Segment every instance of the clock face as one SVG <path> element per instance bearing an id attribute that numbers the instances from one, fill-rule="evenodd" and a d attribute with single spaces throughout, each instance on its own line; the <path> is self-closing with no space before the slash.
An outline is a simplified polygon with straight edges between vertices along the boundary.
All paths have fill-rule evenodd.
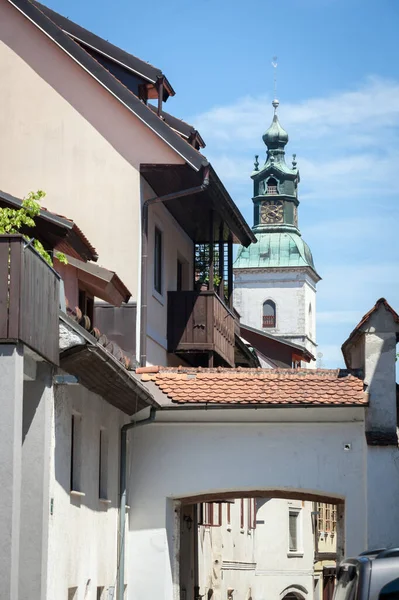
<path id="1" fill-rule="evenodd" d="M 279 200 L 274 200 L 267 202 L 263 202 L 261 205 L 261 222 L 266 224 L 270 224 L 279 223 L 283 221 L 283 203 Z"/>

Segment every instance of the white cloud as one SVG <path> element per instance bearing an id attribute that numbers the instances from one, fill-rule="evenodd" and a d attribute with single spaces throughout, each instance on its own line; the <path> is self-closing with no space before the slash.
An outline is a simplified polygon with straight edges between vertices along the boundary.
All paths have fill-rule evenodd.
<path id="1" fill-rule="evenodd" d="M 371 77 L 356 90 L 344 92 L 324 98 L 314 98 L 298 103 L 287 103 L 281 105 L 279 112 L 283 125 L 289 131 L 291 138 L 298 142 L 303 139 L 323 139 L 326 135 L 336 137 L 337 130 L 346 131 L 352 141 L 357 140 L 364 145 L 366 139 L 369 145 L 375 142 L 374 132 L 378 135 L 383 127 L 397 126 L 399 117 L 399 82 Z M 232 142 L 235 147 L 245 143 L 252 147 L 271 121 L 270 96 L 253 97 L 248 95 L 228 105 L 215 107 L 206 112 L 190 118 L 190 122 L 195 123 L 209 144 Z"/>
<path id="2" fill-rule="evenodd" d="M 399 182 L 392 176 L 399 163 L 399 152 L 397 145 L 399 122 L 399 82 L 371 77 L 357 89 L 321 98 L 314 98 L 297 103 L 283 103 L 279 109 L 280 120 L 289 133 L 292 141 L 289 147 L 299 149 L 299 164 L 302 180 L 301 190 L 305 198 L 320 197 L 320 187 L 323 182 L 322 197 L 348 197 L 352 187 L 357 197 L 376 184 L 380 185 L 379 193 L 399 193 Z M 226 180 L 239 185 L 247 185 L 250 195 L 250 183 L 248 177 L 253 165 L 253 155 L 257 153 L 264 157 L 265 149 L 260 137 L 271 121 L 272 110 L 269 97 L 263 96 L 257 97 L 245 96 L 228 105 L 215 107 L 190 119 L 198 127 L 208 144 L 207 153 Z"/>

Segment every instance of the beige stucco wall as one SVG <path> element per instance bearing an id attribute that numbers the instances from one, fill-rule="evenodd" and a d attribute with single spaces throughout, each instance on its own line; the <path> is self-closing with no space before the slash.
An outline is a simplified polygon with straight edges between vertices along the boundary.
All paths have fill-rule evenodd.
<path id="1" fill-rule="evenodd" d="M 0 0 L 0 93 L 2 108 L 0 112 L 0 189 L 22 198 L 31 190 L 43 189 L 47 194 L 45 204 L 47 208 L 75 220 L 96 248 L 100 256 L 99 264 L 116 271 L 131 291 L 133 300 L 137 299 L 138 283 L 140 231 L 140 176 L 138 170 L 140 163 L 183 163 L 182 159 L 133 115 L 118 101 L 29 21 L 7 2 Z"/>
<path id="2" fill-rule="evenodd" d="M 183 263 L 183 289 L 192 289 L 193 283 L 193 262 L 194 246 L 192 241 L 185 233 L 165 206 L 161 204 L 154 204 L 149 207 L 148 242 L 148 284 L 147 293 L 148 311 L 147 332 L 148 336 L 147 347 L 147 360 L 149 364 L 164 365 L 172 363 L 167 356 L 167 303 L 168 291 L 176 291 L 177 283 L 177 260 Z M 162 273 L 162 294 L 157 293 L 154 287 L 154 245 L 155 227 L 162 231 L 163 250 Z M 143 197 L 145 199 L 155 196 L 154 192 L 149 185 L 143 182 Z M 173 364 L 182 364 L 182 359 L 176 359 Z"/>

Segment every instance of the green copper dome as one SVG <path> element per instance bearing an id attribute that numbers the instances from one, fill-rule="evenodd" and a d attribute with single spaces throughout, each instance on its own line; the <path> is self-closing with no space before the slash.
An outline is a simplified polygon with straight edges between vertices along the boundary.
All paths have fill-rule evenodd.
<path id="1" fill-rule="evenodd" d="M 308 246 L 301 237 L 299 233 L 291 232 L 268 232 L 256 234 L 257 243 L 251 245 L 247 248 L 240 246 L 236 260 L 234 264 L 235 269 L 245 268 L 290 267 L 309 267 L 315 271 L 312 254 Z"/>
<path id="2" fill-rule="evenodd" d="M 288 133 L 284 130 L 280 124 L 276 111 L 278 106 L 278 101 L 274 99 L 273 104 L 275 111 L 272 123 L 268 129 L 262 137 L 265 144 L 269 150 L 281 149 L 282 150 L 289 141 Z"/>

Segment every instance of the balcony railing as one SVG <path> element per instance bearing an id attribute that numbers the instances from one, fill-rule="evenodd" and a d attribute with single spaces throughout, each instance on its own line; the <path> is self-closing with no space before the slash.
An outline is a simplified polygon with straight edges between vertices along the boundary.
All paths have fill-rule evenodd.
<path id="1" fill-rule="evenodd" d="M 30 348 L 39 355 L 55 365 L 59 365 L 59 278 L 55 271 L 30 247 L 25 247 L 24 238 L 20 235 L 0 235 L 0 343 L 21 342 Z"/>
<path id="2" fill-rule="evenodd" d="M 276 320 L 274 315 L 264 315 L 263 318 L 263 328 L 274 328 L 276 324 Z"/>
<path id="3" fill-rule="evenodd" d="M 277 195 L 278 193 L 278 191 L 277 186 L 267 186 L 267 188 L 266 190 L 268 195 Z"/>
<path id="4" fill-rule="evenodd" d="M 178 292 L 168 292 L 168 322 L 167 326 L 168 344 L 168 351 L 174 353 L 197 353 L 214 352 L 225 363 L 230 366 L 234 366 L 235 328 L 235 316 L 214 291 L 180 291 Z"/>

